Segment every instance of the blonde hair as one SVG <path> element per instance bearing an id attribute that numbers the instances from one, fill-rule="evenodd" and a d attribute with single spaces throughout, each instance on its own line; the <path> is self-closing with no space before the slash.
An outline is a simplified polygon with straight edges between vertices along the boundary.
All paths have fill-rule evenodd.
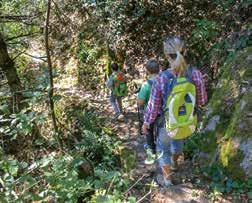
<path id="1" fill-rule="evenodd" d="M 171 68 L 177 73 L 180 75 L 182 75 L 184 74 L 187 67 L 188 66 L 183 55 L 182 55 L 184 51 L 185 47 L 183 40 L 182 40 L 178 37 L 171 37 L 173 38 L 169 38 L 164 41 L 164 54 L 167 55 L 172 54 L 176 54 L 177 56 L 173 63 L 171 63 Z"/>

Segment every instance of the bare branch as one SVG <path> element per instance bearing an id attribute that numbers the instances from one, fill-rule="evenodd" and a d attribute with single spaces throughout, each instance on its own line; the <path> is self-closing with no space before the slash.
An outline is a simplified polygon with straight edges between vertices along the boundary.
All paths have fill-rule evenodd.
<path id="1" fill-rule="evenodd" d="M 16 56 L 12 58 L 13 61 L 17 59 L 19 56 L 23 54 L 24 55 L 26 55 L 32 58 L 40 60 L 44 62 L 48 61 L 46 60 L 46 56 L 37 56 L 31 55 L 25 52 L 27 51 L 25 49 L 24 51 L 20 51 Z"/>
<path id="2" fill-rule="evenodd" d="M 24 51 L 19 52 L 16 56 L 12 58 L 13 61 L 17 59 L 15 58 L 17 58 L 24 53 L 25 53 L 25 49 Z"/>
<path id="3" fill-rule="evenodd" d="M 27 53 L 22 53 L 25 55 L 29 56 L 33 58 L 38 59 L 44 62 L 48 61 L 45 59 L 48 57 L 44 56 L 37 56 L 31 55 Z"/>
<path id="4" fill-rule="evenodd" d="M 128 188 L 126 192 L 124 192 L 124 195 L 128 193 L 137 183 L 147 176 L 146 174 L 143 175 L 132 185 L 129 189 Z"/>
<path id="5" fill-rule="evenodd" d="M 148 193 L 147 193 L 140 199 L 135 203 L 139 203 L 143 201 L 147 196 L 151 194 L 152 190 L 150 189 Z"/>
<path id="6" fill-rule="evenodd" d="M 41 12 L 39 12 L 33 15 L 0 15 L 0 19 L 11 20 L 15 21 L 30 20 L 38 17 L 42 15 L 43 13 Z"/>
<path id="7" fill-rule="evenodd" d="M 8 38 L 7 37 L 6 41 L 10 41 L 15 39 L 29 36 L 31 36 L 41 33 L 39 32 L 34 32 L 32 33 L 22 34 L 14 37 Z"/>

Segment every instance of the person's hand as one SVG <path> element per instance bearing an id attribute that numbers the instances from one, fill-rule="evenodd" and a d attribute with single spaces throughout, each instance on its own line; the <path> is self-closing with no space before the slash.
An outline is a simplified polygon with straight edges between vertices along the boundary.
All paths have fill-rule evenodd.
<path id="1" fill-rule="evenodd" d="M 148 134 L 149 126 L 148 124 L 144 123 L 142 127 L 142 132 L 144 135 Z"/>

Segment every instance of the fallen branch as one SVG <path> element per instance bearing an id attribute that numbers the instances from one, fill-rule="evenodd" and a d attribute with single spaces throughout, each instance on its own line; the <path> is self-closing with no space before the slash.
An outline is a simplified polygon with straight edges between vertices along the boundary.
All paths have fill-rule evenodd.
<path id="1" fill-rule="evenodd" d="M 141 181 L 144 177 L 148 176 L 146 174 L 142 176 L 128 189 L 125 193 L 124 191 L 124 195 L 128 193 L 139 181 L 140 183 L 140 179 Z"/>
<path id="2" fill-rule="evenodd" d="M 107 190 L 106 189 L 106 193 L 107 195 L 110 190 L 112 186 L 112 184 L 113 184 L 116 177 L 117 176 L 114 176 L 111 182 L 110 183 L 110 184 Z"/>
<path id="3" fill-rule="evenodd" d="M 143 200 L 149 195 L 151 194 L 152 190 L 150 189 L 148 193 L 147 193 L 140 199 L 135 203 L 139 203 Z"/>

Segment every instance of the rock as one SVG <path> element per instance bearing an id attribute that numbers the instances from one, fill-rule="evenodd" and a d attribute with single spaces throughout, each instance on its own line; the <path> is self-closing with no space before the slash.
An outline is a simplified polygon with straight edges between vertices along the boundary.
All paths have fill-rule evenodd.
<path id="1" fill-rule="evenodd" d="M 94 169 L 91 163 L 92 162 L 86 161 L 88 160 L 83 160 L 79 166 L 78 167 L 78 176 L 80 179 L 84 179 L 88 176 L 90 176 L 94 174 Z"/>
<path id="2" fill-rule="evenodd" d="M 241 112 L 242 111 L 246 105 L 247 104 L 246 101 L 242 100 L 241 100 L 240 104 L 241 102 L 240 107 Z"/>
<path id="3" fill-rule="evenodd" d="M 251 119 L 252 111 L 252 90 L 251 86 L 252 66 L 251 59 L 252 61 L 252 46 L 251 46 L 236 53 L 236 54 L 232 59 L 227 61 L 224 66 L 219 69 L 223 71 L 216 86 L 208 105 L 209 110 L 206 117 L 203 121 L 204 126 L 203 127 L 205 135 L 199 142 L 199 147 L 201 151 L 203 151 L 213 157 L 215 151 L 216 153 L 216 160 L 212 159 L 215 163 L 220 165 L 224 170 L 224 171 L 230 178 L 243 181 L 252 176 L 252 117 Z"/>
<path id="4" fill-rule="evenodd" d="M 207 118 L 213 113 L 213 109 L 210 107 L 209 107 L 206 112 L 206 116 Z"/>
<path id="5" fill-rule="evenodd" d="M 248 61 L 252 61 L 252 55 L 248 55 L 247 58 Z"/>
<path id="6" fill-rule="evenodd" d="M 248 177 L 252 177 L 252 139 L 248 139 L 250 140 L 244 141 L 245 142 L 241 143 L 240 148 L 242 151 L 244 155 L 244 158 L 240 165 L 243 169 Z"/>
<path id="7" fill-rule="evenodd" d="M 217 125 L 218 124 L 220 120 L 220 116 L 218 115 L 216 115 L 211 118 L 206 126 L 207 127 L 203 130 L 206 132 L 209 132 L 210 130 L 210 132 L 215 130 Z"/>
<path id="8" fill-rule="evenodd" d="M 207 203 L 209 202 L 205 196 L 204 198 L 203 191 L 195 189 L 194 189 L 192 184 L 190 183 L 186 183 L 184 184 L 176 185 L 166 189 L 164 188 L 159 191 L 154 191 L 154 193 L 153 198 L 151 202 L 158 203 Z"/>

